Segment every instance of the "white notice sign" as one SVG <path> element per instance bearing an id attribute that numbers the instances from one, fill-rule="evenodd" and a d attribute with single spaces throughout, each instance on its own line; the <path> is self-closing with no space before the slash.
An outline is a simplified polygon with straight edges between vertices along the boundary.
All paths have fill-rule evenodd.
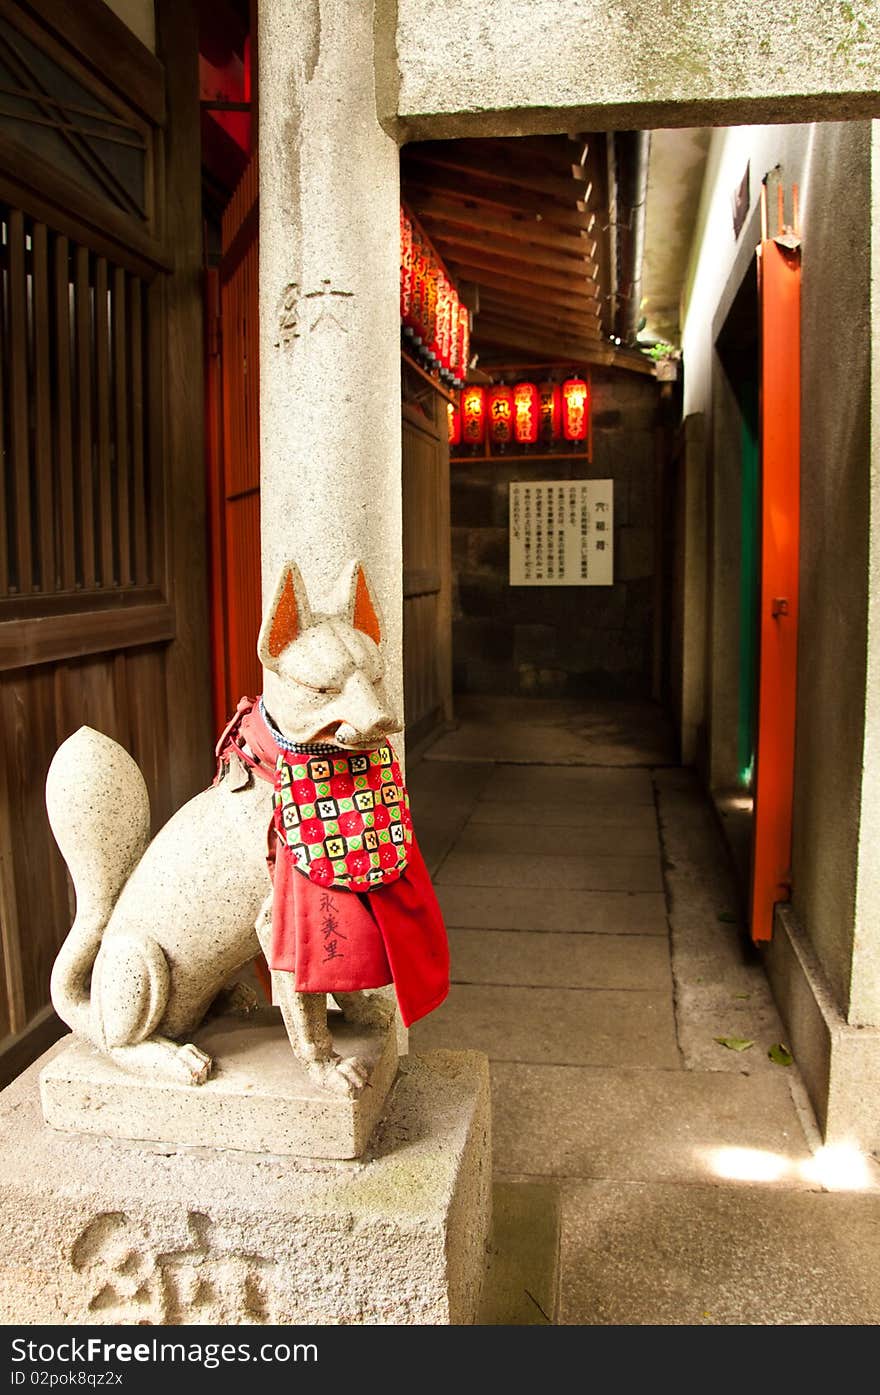
<path id="1" fill-rule="evenodd" d="M 510 566 L 510 586 L 613 585 L 613 480 L 595 480 L 512 482 L 509 488 Z"/>

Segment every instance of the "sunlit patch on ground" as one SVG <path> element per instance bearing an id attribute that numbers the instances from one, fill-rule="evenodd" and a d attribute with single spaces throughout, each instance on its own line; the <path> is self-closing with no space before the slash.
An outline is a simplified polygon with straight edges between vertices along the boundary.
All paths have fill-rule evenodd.
<path id="1" fill-rule="evenodd" d="M 710 1167 L 717 1177 L 727 1180 L 758 1183 L 800 1179 L 833 1191 L 859 1191 L 871 1189 L 878 1183 L 868 1158 L 854 1145 L 843 1142 L 820 1147 L 815 1154 L 802 1160 L 792 1159 L 772 1151 L 752 1148 L 726 1147 L 708 1150 L 705 1156 Z"/>

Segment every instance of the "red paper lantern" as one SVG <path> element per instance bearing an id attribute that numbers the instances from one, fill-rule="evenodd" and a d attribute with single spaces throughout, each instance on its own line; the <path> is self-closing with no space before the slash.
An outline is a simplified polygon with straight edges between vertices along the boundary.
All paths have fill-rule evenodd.
<path id="1" fill-rule="evenodd" d="M 488 412 L 490 440 L 497 445 L 505 445 L 513 439 L 514 429 L 514 392 L 508 385 L 498 385 L 491 388 L 488 395 Z"/>
<path id="2" fill-rule="evenodd" d="M 411 315 L 411 326 L 415 344 L 422 344 L 425 340 L 424 300 L 427 259 L 427 251 L 417 227 L 413 224 L 412 231 Z"/>
<path id="3" fill-rule="evenodd" d="M 428 249 L 426 249 L 422 307 L 423 343 L 427 359 L 433 366 L 437 361 L 437 321 L 439 270 L 436 262 Z"/>
<path id="4" fill-rule="evenodd" d="M 461 442 L 461 413 L 459 407 L 451 402 L 447 402 L 448 438 L 448 442 L 450 446 L 458 446 Z"/>
<path id="5" fill-rule="evenodd" d="M 468 386 L 463 390 L 461 398 L 461 427 L 463 441 L 467 444 L 479 444 L 483 442 L 485 431 L 485 396 L 483 388 L 479 386 Z"/>
<path id="6" fill-rule="evenodd" d="M 470 357 L 470 314 L 468 308 L 460 303 L 458 314 L 458 340 L 456 356 L 457 362 L 457 385 L 463 387 L 468 369 Z"/>
<path id="7" fill-rule="evenodd" d="M 516 441 L 520 444 L 533 444 L 538 440 L 539 420 L 539 393 L 536 385 L 531 382 L 519 382 L 514 387 L 514 428 Z"/>
<path id="8" fill-rule="evenodd" d="M 445 377 L 449 369 L 451 337 L 452 294 L 452 288 L 445 275 L 441 272 L 438 278 L 437 341 L 437 356 L 441 370 L 441 375 Z"/>
<path id="9" fill-rule="evenodd" d="M 401 246 L 400 275 L 400 309 L 401 319 L 405 327 L 410 326 L 412 303 L 413 240 L 411 220 L 401 207 L 400 214 Z"/>
<path id="10" fill-rule="evenodd" d="M 449 330 L 449 368 L 448 379 L 454 386 L 460 386 L 459 361 L 459 319 L 460 303 L 455 289 L 451 286 L 450 303 Z"/>
<path id="11" fill-rule="evenodd" d="M 563 382 L 562 391 L 563 434 L 566 441 L 578 442 L 586 440 L 588 432 L 589 406 L 588 386 L 584 379 L 572 378 Z"/>
<path id="12" fill-rule="evenodd" d="M 558 441 L 560 433 L 561 415 L 561 394 L 559 385 L 548 381 L 540 384 L 538 389 L 540 402 L 539 409 L 540 426 L 539 433 L 542 441 L 549 444 Z"/>

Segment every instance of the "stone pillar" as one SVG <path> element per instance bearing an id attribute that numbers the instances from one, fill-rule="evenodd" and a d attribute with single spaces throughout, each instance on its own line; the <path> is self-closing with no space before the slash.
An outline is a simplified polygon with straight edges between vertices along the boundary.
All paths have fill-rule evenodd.
<path id="1" fill-rule="evenodd" d="M 344 561 L 357 556 L 365 562 L 382 610 L 385 627 L 386 687 L 390 701 L 402 712 L 402 540 L 399 339 L 399 167 L 397 143 L 378 124 L 375 89 L 373 0 L 276 0 L 259 8 L 261 525 L 264 597 L 285 558 L 297 559 L 314 605 L 319 611 Z"/>

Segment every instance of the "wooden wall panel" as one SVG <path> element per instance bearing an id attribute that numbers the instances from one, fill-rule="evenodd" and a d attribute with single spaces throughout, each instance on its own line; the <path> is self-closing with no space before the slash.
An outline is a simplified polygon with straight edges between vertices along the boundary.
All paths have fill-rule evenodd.
<path id="1" fill-rule="evenodd" d="M 52 963 L 70 923 L 70 902 L 66 873 L 48 827 L 44 795 L 46 772 L 58 743 L 52 668 L 42 666 L 6 675 L 0 689 L 0 716 L 5 732 L 6 795 L 15 832 L 12 845 L 13 875 L 17 898 L 21 969 L 21 1007 L 24 1020 L 15 1025 L 20 1028 L 45 1006 Z"/>
<path id="2" fill-rule="evenodd" d="M 0 935 L 0 1040 L 8 1036 L 11 1030 L 8 1001 L 8 995 L 5 989 L 6 981 L 6 960 L 2 935 Z"/>
<path id="3" fill-rule="evenodd" d="M 57 709 L 57 730 L 61 741 L 82 725 L 88 725 L 124 745 L 128 742 L 127 714 L 119 710 L 114 689 L 114 669 L 112 656 L 102 654 L 60 664 L 54 669 L 54 699 Z"/>
<path id="4" fill-rule="evenodd" d="M 212 620 L 215 726 L 223 727 L 243 694 L 254 696 L 262 689 L 262 673 L 255 649 L 261 620 L 259 396 L 258 283 L 259 253 L 258 228 L 258 160 L 252 156 L 222 217 L 222 249 L 213 313 L 219 329 L 209 347 L 208 376 L 208 418 L 210 425 L 208 465 L 212 531 Z"/>
<path id="5" fill-rule="evenodd" d="M 169 723 L 164 676 L 164 651 L 158 646 L 128 650 L 125 656 L 128 697 L 127 709 L 130 726 L 130 743 L 127 747 L 142 771 L 150 797 L 153 833 L 165 823 L 174 810 L 167 778 L 168 750 L 167 736 Z"/>
<path id="6" fill-rule="evenodd" d="M 241 695 L 257 696 L 262 687 L 262 673 L 256 650 L 261 617 L 260 538 L 260 496 L 256 491 L 227 502 L 226 511 L 227 656 L 228 703 L 224 721 L 231 715 Z"/>
<path id="7" fill-rule="evenodd" d="M 82 725 L 89 725 L 121 743 L 139 763 L 150 793 L 155 831 L 171 813 L 167 773 L 167 724 L 163 650 L 157 646 L 7 672 L 0 682 L 0 720 L 4 734 L 5 806 L 9 823 L 9 854 L 16 901 L 21 987 L 14 1015 L 17 1031 L 46 1006 L 52 962 L 71 924 L 74 907 L 72 889 L 46 817 L 44 789 L 49 764 L 59 744 Z"/>
<path id="8" fill-rule="evenodd" d="M 207 526 L 204 463 L 204 353 L 203 349 L 201 155 L 199 88 L 198 18 L 196 6 L 174 0 L 156 0 L 157 55 L 165 68 L 168 119 L 162 148 L 166 177 L 165 236 L 172 259 L 172 274 L 164 278 L 165 318 L 161 349 L 164 362 L 165 409 L 163 423 L 166 492 L 165 511 L 169 524 L 166 552 L 176 612 L 176 634 L 166 652 L 166 682 L 170 702 L 175 703 L 175 718 L 168 728 L 167 778 L 175 806 L 192 796 L 212 776 L 214 725 L 211 712 L 206 536 Z"/>
<path id="9" fill-rule="evenodd" d="M 116 24 L 103 24 L 103 4 L 16 6 L 0 0 L 0 12 L 48 53 L 46 73 L 75 53 L 81 79 L 130 127 L 145 152 L 144 205 L 105 197 L 112 190 L 72 184 L 71 172 L 31 155 L 8 129 L 1 133 L 0 188 L 0 1085 L 25 1066 L 63 1029 L 48 1004 L 51 967 L 74 915 L 72 888 L 49 826 L 45 808 L 46 771 L 60 742 L 85 723 L 120 742 L 140 764 L 149 790 L 155 832 L 183 800 L 207 784 L 213 771 L 207 648 L 204 478 L 202 466 L 201 229 L 197 27 L 194 7 L 158 0 L 159 62 Z M 152 76 L 140 114 L 128 112 L 127 89 L 110 98 L 116 51 L 121 69 L 137 55 Z M 63 125 L 65 90 L 52 93 L 53 117 Z M 52 13 L 48 39 L 41 28 L 43 11 Z"/>
<path id="10" fill-rule="evenodd" d="M 404 682 L 406 698 L 407 727 L 415 729 L 418 723 L 429 717 L 436 717 L 442 703 L 438 667 L 438 652 L 436 640 L 436 594 L 427 594 L 406 599 L 404 613 Z"/>
<path id="11" fill-rule="evenodd" d="M 404 684 L 407 742 L 417 746 L 452 716 L 451 671 L 451 571 L 449 513 L 449 466 L 445 399 L 404 368 L 404 397 L 402 435 L 404 575 Z"/>

